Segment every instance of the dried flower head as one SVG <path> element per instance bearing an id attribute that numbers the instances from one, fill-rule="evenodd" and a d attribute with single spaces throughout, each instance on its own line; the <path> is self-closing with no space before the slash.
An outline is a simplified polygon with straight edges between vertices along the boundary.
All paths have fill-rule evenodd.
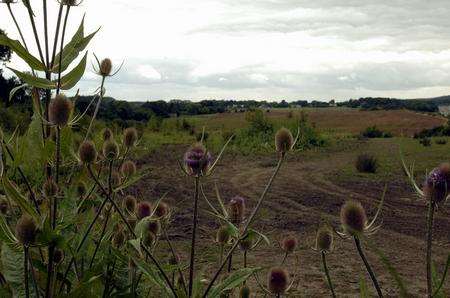
<path id="1" fill-rule="evenodd" d="M 235 196 L 230 200 L 229 207 L 230 218 L 233 224 L 241 224 L 244 219 L 246 205 L 245 207 L 245 199 L 239 196 Z"/>
<path id="2" fill-rule="evenodd" d="M 292 149 L 292 148 L 294 144 L 294 139 L 291 132 L 286 128 L 282 128 L 277 131 L 277 132 L 275 136 L 275 143 L 276 151 L 281 153 L 284 154 Z"/>
<path id="3" fill-rule="evenodd" d="M 111 183 L 113 187 L 117 187 L 121 185 L 121 178 L 118 172 L 117 171 L 113 171 L 111 174 Z"/>
<path id="4" fill-rule="evenodd" d="M 212 158 L 210 154 L 202 144 L 198 143 L 193 146 L 186 152 L 184 156 L 184 160 L 185 168 L 189 175 L 196 176 L 201 176 L 207 173 L 211 163 Z"/>
<path id="5" fill-rule="evenodd" d="M 159 202 L 155 210 L 155 215 L 159 218 L 164 218 L 168 216 L 170 212 L 170 210 L 169 205 L 164 202 Z"/>
<path id="6" fill-rule="evenodd" d="M 125 242 L 126 237 L 124 231 L 121 229 L 119 229 L 114 235 L 112 241 L 112 243 L 115 248 L 121 248 Z"/>
<path id="7" fill-rule="evenodd" d="M 117 158 L 119 153 L 119 148 L 117 143 L 112 139 L 105 141 L 103 145 L 103 154 L 105 158 L 112 160 Z"/>
<path id="8" fill-rule="evenodd" d="M 269 271 L 268 278 L 268 288 L 270 292 L 277 295 L 280 294 L 284 294 L 287 289 L 289 285 L 289 276 L 288 272 L 284 269 L 280 267 L 274 267 Z"/>
<path id="9" fill-rule="evenodd" d="M 230 239 L 230 234 L 229 230 L 226 226 L 222 226 L 217 230 L 216 241 L 216 242 L 220 244 L 220 245 L 224 245 L 228 243 Z"/>
<path id="10" fill-rule="evenodd" d="M 341 208 L 340 217 L 342 225 L 345 231 L 351 235 L 354 236 L 358 234 L 363 233 L 366 227 L 367 221 L 367 217 L 365 211 L 360 202 L 351 200 L 345 203 Z"/>
<path id="11" fill-rule="evenodd" d="M 125 198 L 124 203 L 126 210 L 130 213 L 134 213 L 136 209 L 136 206 L 137 202 L 135 197 L 131 195 L 127 195 Z"/>
<path id="12" fill-rule="evenodd" d="M 282 248 L 285 253 L 288 254 L 292 253 L 296 248 L 298 244 L 298 241 L 296 237 L 292 236 L 287 236 L 282 240 L 281 245 Z"/>
<path id="13" fill-rule="evenodd" d="M 122 165 L 120 169 L 121 172 L 123 176 L 127 178 L 134 175 L 136 172 L 136 164 L 132 161 L 125 161 Z"/>
<path id="14" fill-rule="evenodd" d="M 315 249 L 321 252 L 329 252 L 332 250 L 333 244 L 333 234 L 331 230 L 327 227 L 326 226 L 322 226 L 322 227 L 318 229 L 316 237 L 316 245 Z"/>
<path id="15" fill-rule="evenodd" d="M 152 209 L 151 205 L 149 202 L 143 201 L 144 202 L 140 202 L 137 207 L 137 215 L 138 219 L 142 219 L 146 217 L 151 215 Z"/>
<path id="16" fill-rule="evenodd" d="M 250 298 L 251 292 L 250 288 L 246 285 L 243 285 L 240 290 L 239 294 L 239 298 Z"/>
<path id="17" fill-rule="evenodd" d="M 58 93 L 51 101 L 49 107 L 49 120 L 53 125 L 57 125 L 61 127 L 66 126 L 69 121 L 73 109 L 73 105 L 71 101 L 64 95 Z"/>
<path id="18" fill-rule="evenodd" d="M 112 68 L 112 63 L 110 59 L 108 58 L 106 58 L 101 61 L 100 66 L 99 72 L 101 76 L 108 76 L 111 74 Z"/>
<path id="19" fill-rule="evenodd" d="M 448 197 L 450 188 L 450 164 L 444 163 L 432 170 L 427 177 L 424 184 L 423 190 L 425 197 L 435 203 L 440 203 L 444 201 Z"/>
<path id="20" fill-rule="evenodd" d="M 58 186 L 54 181 L 52 178 L 48 178 L 45 182 L 43 186 L 43 193 L 46 198 L 51 198 L 55 196 L 57 194 L 58 190 Z"/>
<path id="21" fill-rule="evenodd" d="M 241 250 L 243 251 L 247 251 L 251 249 L 253 247 L 254 243 L 254 238 L 252 237 L 246 237 L 240 241 L 239 244 Z"/>
<path id="22" fill-rule="evenodd" d="M 78 181 L 76 188 L 77 196 L 79 197 L 83 197 L 86 193 L 86 184 L 82 181 Z"/>
<path id="23" fill-rule="evenodd" d="M 129 148 L 133 147 L 136 143 L 138 136 L 138 134 L 136 128 L 132 127 L 129 127 L 124 130 L 123 142 L 126 147 Z"/>
<path id="24" fill-rule="evenodd" d="M 157 220 L 150 220 L 149 222 L 148 220 L 147 229 L 148 231 L 153 233 L 154 235 L 158 235 L 161 229 L 161 225 L 159 221 Z"/>
<path id="25" fill-rule="evenodd" d="M 91 164 L 95 162 L 97 157 L 97 152 L 94 143 L 90 141 L 85 141 L 80 145 L 79 150 L 79 156 L 81 161 L 85 164 Z"/>
<path id="26" fill-rule="evenodd" d="M 21 217 L 18 221 L 15 228 L 16 232 L 16 236 L 20 243 L 24 245 L 28 245 L 32 244 L 35 240 L 35 239 L 37 232 L 37 228 L 35 223 L 33 219 L 29 216 L 25 214 L 21 216 Z"/>
<path id="27" fill-rule="evenodd" d="M 113 138 L 113 133 L 110 128 L 105 128 L 102 133 L 103 139 L 105 141 L 109 140 Z"/>
<path id="28" fill-rule="evenodd" d="M 64 254 L 63 250 L 59 249 L 55 249 L 53 258 L 55 263 L 56 264 L 60 264 L 64 259 Z"/>

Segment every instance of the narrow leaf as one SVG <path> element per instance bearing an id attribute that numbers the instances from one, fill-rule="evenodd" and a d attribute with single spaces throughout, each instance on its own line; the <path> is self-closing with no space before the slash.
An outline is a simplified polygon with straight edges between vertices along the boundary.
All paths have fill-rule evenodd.
<path id="1" fill-rule="evenodd" d="M 45 71 L 45 67 L 40 60 L 35 57 L 28 52 L 22 45 L 18 40 L 13 40 L 9 38 L 5 35 L 4 34 L 0 34 L 0 45 L 2 45 L 8 47 L 13 51 L 23 60 L 33 69 L 39 71 Z"/>
<path id="2" fill-rule="evenodd" d="M 220 297 L 221 293 L 225 291 L 233 289 L 237 287 L 249 278 L 254 273 L 260 270 L 262 268 L 244 268 L 234 272 L 220 284 L 212 289 L 208 297 L 212 298 L 215 297 Z"/>
<path id="3" fill-rule="evenodd" d="M 36 77 L 28 73 L 22 72 L 19 71 L 9 67 L 7 68 L 9 69 L 15 73 L 20 79 L 29 85 L 39 88 L 44 89 L 55 89 L 56 85 L 52 82 L 51 81 L 44 78 L 42 78 Z"/>
<path id="4" fill-rule="evenodd" d="M 78 65 L 67 74 L 61 78 L 61 89 L 64 90 L 68 90 L 72 88 L 76 85 L 83 75 L 85 71 L 86 67 L 87 52 L 81 61 L 80 61 Z M 57 82 L 54 83 L 57 84 Z"/>
<path id="5" fill-rule="evenodd" d="M 4 190 L 9 199 L 15 202 L 22 210 L 22 211 L 27 213 L 31 216 L 37 221 L 35 222 L 39 222 L 39 215 L 25 197 L 19 191 L 9 180 L 5 175 L 3 178 L 2 176 L 2 182 Z"/>
<path id="6" fill-rule="evenodd" d="M 12 101 L 12 99 L 17 91 L 28 86 L 26 83 L 21 85 L 20 85 L 14 88 L 10 91 L 9 97 L 9 101 Z"/>

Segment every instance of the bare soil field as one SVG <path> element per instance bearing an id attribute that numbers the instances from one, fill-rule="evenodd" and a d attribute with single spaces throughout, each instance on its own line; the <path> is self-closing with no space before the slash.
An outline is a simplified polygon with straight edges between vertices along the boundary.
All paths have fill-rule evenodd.
<path id="1" fill-rule="evenodd" d="M 262 245 L 249 254 L 249 266 L 269 267 L 280 263 L 282 255 L 278 242 L 285 234 L 292 233 L 298 237 L 300 245 L 295 257 L 288 257 L 287 267 L 295 281 L 290 297 L 324 297 L 329 295 L 323 273 L 319 254 L 312 250 L 316 230 L 325 219 L 339 227 L 339 213 L 341 205 L 349 198 L 360 200 L 371 219 L 374 214 L 385 185 L 387 189 L 386 199 L 382 214 L 382 228 L 370 238 L 385 254 L 399 272 L 414 297 L 425 297 L 426 291 L 425 256 L 426 204 L 415 197 L 399 166 L 389 167 L 390 175 L 348 175 L 352 167 L 356 154 L 369 148 L 373 150 L 383 150 L 388 154 L 399 150 L 394 141 L 386 141 L 380 144 L 369 141 L 353 141 L 347 144 L 316 151 L 291 154 L 283 166 L 266 199 L 254 227 L 267 234 L 272 241 L 271 245 Z M 186 248 L 190 237 L 193 189 L 193 180 L 182 175 L 177 163 L 187 146 L 169 146 L 153 155 L 142 157 L 139 167 L 149 167 L 150 173 L 132 191 L 138 198 L 153 201 L 168 191 L 168 200 L 175 210 L 169 236 Z M 203 181 L 207 196 L 214 201 L 213 183 L 218 184 L 222 197 L 227 201 L 237 194 L 246 198 L 248 207 L 252 208 L 272 173 L 277 158 L 275 154 L 263 156 L 246 156 L 226 154 L 214 176 Z M 335 239 L 334 251 L 328 256 L 328 262 L 338 297 L 359 297 L 359 278 L 364 278 L 370 291 L 372 287 L 370 280 L 351 240 Z M 442 273 L 443 265 L 450 250 L 450 220 L 448 204 L 446 210 L 440 210 L 436 215 L 433 256 L 438 271 Z M 207 205 L 201 200 L 200 224 L 201 228 L 200 252 L 198 259 L 203 260 L 216 260 L 219 249 L 214 242 L 214 229 L 218 227 L 217 222 L 205 212 Z M 366 251 L 386 296 L 394 297 L 399 294 L 392 278 L 377 256 L 366 245 Z M 234 258 L 234 267 L 239 268 L 242 263 L 241 253 L 237 252 Z M 446 280 L 445 289 L 450 296 L 450 281 Z M 263 270 L 259 275 L 264 282 L 267 270 Z M 450 157 L 449 152 L 440 158 L 447 161 Z M 185 261 L 188 256 L 188 248 L 183 252 Z M 208 273 L 216 268 L 202 268 Z"/>

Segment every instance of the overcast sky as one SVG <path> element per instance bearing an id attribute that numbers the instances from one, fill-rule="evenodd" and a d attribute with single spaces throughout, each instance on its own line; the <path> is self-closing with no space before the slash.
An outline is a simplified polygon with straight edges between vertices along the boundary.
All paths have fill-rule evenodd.
<path id="1" fill-rule="evenodd" d="M 69 37 L 73 34 L 83 13 L 86 13 L 86 32 L 103 26 L 88 49 L 101 57 L 111 57 L 116 66 L 125 61 L 121 73 L 107 81 L 107 94 L 118 99 L 137 100 L 171 99 L 176 98 L 197 100 L 209 98 L 222 99 L 267 99 L 271 100 L 324 99 L 341 100 L 366 96 L 379 96 L 409 98 L 429 97 L 450 94 L 450 0 L 407 0 L 403 1 L 391 0 L 366 1 L 356 0 L 335 1 L 329 0 L 197 0 L 193 1 L 179 0 L 152 1 L 148 0 L 85 0 L 80 7 L 74 8 L 70 18 Z M 78 86 L 83 94 L 92 93 L 100 81 L 90 68 Z M 0 28 L 6 29 L 9 36 L 18 37 L 5 6 L 0 6 Z M 21 22 L 26 24 L 26 36 L 32 45 L 31 32 L 22 4 L 14 4 L 14 8 Z M 14 59 L 13 66 L 25 68 Z M 50 14 L 55 18 L 56 10 Z"/>

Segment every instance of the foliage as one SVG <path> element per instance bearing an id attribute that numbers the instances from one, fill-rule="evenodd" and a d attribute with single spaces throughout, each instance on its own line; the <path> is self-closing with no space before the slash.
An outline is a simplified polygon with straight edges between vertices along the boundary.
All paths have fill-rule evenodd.
<path id="1" fill-rule="evenodd" d="M 392 134 L 388 132 L 384 132 L 376 127 L 377 126 L 370 126 L 365 129 L 365 130 L 361 132 L 361 136 L 367 138 L 387 138 L 392 137 Z"/>
<path id="2" fill-rule="evenodd" d="M 357 157 L 355 164 L 355 167 L 359 172 L 364 173 L 374 173 L 377 171 L 378 165 L 378 161 L 376 157 L 374 155 L 370 154 L 362 154 Z"/>

